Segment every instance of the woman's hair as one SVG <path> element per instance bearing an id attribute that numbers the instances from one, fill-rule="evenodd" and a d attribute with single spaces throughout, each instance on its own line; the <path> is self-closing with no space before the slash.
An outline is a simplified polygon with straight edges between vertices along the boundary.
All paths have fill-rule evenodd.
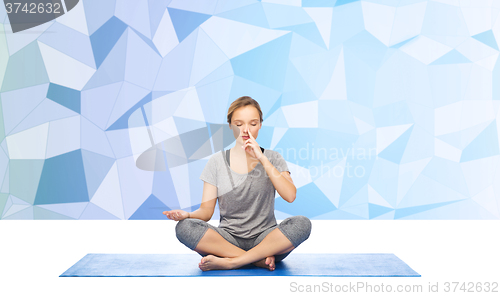
<path id="1" fill-rule="evenodd" d="M 259 103 L 252 98 L 248 96 L 243 96 L 233 101 L 228 109 L 227 120 L 230 125 L 231 123 L 232 116 L 235 110 L 241 107 L 244 107 L 249 105 L 254 106 L 257 110 L 259 114 L 260 119 L 260 123 L 262 123 L 263 119 L 263 117 L 261 109 Z"/>

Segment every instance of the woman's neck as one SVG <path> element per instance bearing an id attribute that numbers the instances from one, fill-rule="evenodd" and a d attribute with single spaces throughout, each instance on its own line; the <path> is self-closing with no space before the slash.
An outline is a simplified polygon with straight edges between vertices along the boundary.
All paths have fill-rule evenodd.
<path id="1" fill-rule="evenodd" d="M 237 143 L 233 148 L 229 149 L 231 150 L 231 154 L 236 155 L 234 156 L 242 157 L 246 155 L 246 153 L 241 147 L 237 147 L 238 145 Z"/>

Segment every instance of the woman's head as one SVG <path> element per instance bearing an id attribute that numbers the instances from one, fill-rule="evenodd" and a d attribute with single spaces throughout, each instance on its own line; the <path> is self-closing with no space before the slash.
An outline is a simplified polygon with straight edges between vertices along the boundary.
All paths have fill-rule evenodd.
<path id="1" fill-rule="evenodd" d="M 247 136 L 249 130 L 253 137 L 257 138 L 259 129 L 261 128 L 263 119 L 262 116 L 262 112 L 260 106 L 257 101 L 248 96 L 243 96 L 232 102 L 228 110 L 227 119 L 231 129 L 233 129 L 233 133 L 237 141 L 243 142 L 242 136 Z"/>

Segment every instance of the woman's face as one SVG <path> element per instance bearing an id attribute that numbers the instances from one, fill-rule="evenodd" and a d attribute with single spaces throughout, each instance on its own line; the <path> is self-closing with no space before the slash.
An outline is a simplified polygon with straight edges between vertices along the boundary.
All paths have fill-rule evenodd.
<path id="1" fill-rule="evenodd" d="M 257 138 L 259 129 L 261 128 L 260 118 L 257 110 L 254 106 L 249 105 L 239 108 L 234 111 L 232 116 L 230 128 L 232 129 L 238 145 L 242 145 L 248 139 L 249 135 L 249 131 L 256 140 Z"/>

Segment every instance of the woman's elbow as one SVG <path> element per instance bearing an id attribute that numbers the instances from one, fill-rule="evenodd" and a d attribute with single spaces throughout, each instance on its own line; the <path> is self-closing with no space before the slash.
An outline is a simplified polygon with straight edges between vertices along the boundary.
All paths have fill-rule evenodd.
<path id="1" fill-rule="evenodd" d="M 207 222 L 210 221 L 213 215 L 213 211 L 212 213 L 206 216 L 205 215 L 205 219 L 202 219 Z"/>
<path id="2" fill-rule="evenodd" d="M 286 200 L 290 203 L 291 203 L 295 200 L 296 196 L 296 191 L 298 190 L 295 190 L 294 194 L 289 196 L 290 197 Z"/>
<path id="3" fill-rule="evenodd" d="M 200 220 L 207 222 L 212 218 L 214 211 L 215 210 L 204 208 L 202 208 L 202 214 L 200 218 Z"/>

